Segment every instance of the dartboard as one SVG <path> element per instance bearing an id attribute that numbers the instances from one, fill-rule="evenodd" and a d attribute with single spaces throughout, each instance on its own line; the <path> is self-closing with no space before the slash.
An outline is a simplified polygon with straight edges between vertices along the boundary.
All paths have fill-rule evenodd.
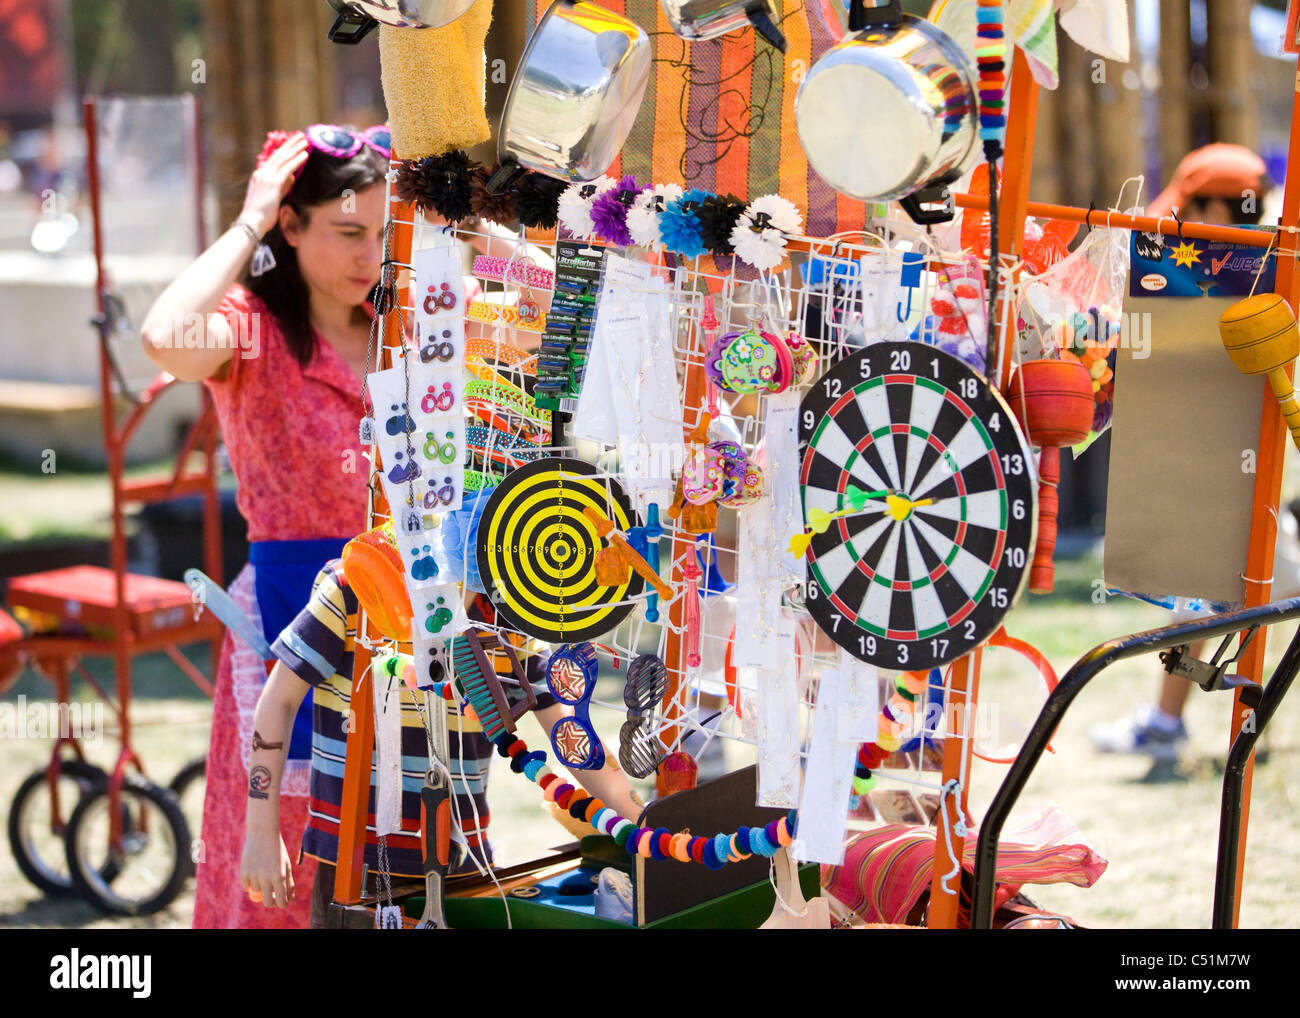
<path id="1" fill-rule="evenodd" d="M 595 467 L 578 459 L 554 457 L 538 460 L 509 472 L 496 488 L 484 509 L 478 533 L 477 557 L 480 573 L 491 583 L 490 594 L 505 625 L 550 643 L 572 643 L 591 639 L 614 628 L 635 607 L 629 600 L 641 591 L 642 581 L 633 571 L 622 585 L 606 586 L 596 581 L 594 560 L 603 542 L 582 508 L 591 506 L 623 530 L 640 525 L 623 489 L 612 479 L 597 477 Z"/>
<path id="2" fill-rule="evenodd" d="M 875 343 L 839 362 L 814 384 L 800 406 L 801 484 L 809 578 L 805 605 L 818 624 L 836 643 L 858 658 L 885 669 L 922 670 L 959 658 L 992 634 L 1020 592 L 1033 552 L 1036 493 L 1029 450 L 1008 406 L 984 379 L 959 359 L 930 346 L 907 343 Z"/>

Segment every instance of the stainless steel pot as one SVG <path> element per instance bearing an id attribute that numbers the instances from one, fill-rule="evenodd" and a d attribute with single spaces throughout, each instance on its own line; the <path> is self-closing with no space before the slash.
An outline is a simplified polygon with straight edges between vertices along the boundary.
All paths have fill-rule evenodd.
<path id="1" fill-rule="evenodd" d="M 752 25 L 763 38 L 781 53 L 786 51 L 786 39 L 776 24 L 777 14 L 771 0 L 660 0 L 660 5 L 673 32 L 680 37 L 690 40 L 709 40 Z"/>
<path id="2" fill-rule="evenodd" d="M 496 189 L 521 167 L 576 182 L 597 178 L 609 167 L 626 140 L 639 109 L 649 77 L 652 51 L 648 37 L 634 22 L 592 3 L 560 0 L 547 9 L 527 43 L 509 91 L 498 135 L 498 155 L 507 176 L 498 175 L 488 187 Z"/>
<path id="3" fill-rule="evenodd" d="M 418 28 L 437 28 L 450 23 L 463 15 L 476 0 L 330 0 L 331 6 L 339 13 L 329 34 L 332 42 L 355 43 L 365 36 L 376 23 L 397 27 Z"/>
<path id="4" fill-rule="evenodd" d="M 854 0 L 849 17 L 850 34 L 814 63 L 799 88 L 794 102 L 799 140 L 812 168 L 839 192 L 867 201 L 897 200 L 938 189 L 961 176 L 978 152 L 978 95 L 972 64 L 949 37 L 927 21 L 900 12 L 896 0 L 874 9 Z"/>

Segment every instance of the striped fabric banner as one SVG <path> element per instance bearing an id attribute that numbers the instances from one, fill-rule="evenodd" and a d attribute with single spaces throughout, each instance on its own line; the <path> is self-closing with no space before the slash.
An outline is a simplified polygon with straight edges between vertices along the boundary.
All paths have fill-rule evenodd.
<path id="1" fill-rule="evenodd" d="M 865 204 L 838 194 L 809 167 L 798 141 L 794 117 L 794 101 L 798 85 L 813 63 L 844 34 L 831 0 L 790 0 L 778 21 L 790 44 L 784 58 L 751 31 L 739 31 L 715 40 L 691 43 L 672 33 L 658 0 L 600 0 L 600 5 L 628 17 L 649 34 L 654 50 L 651 78 L 638 115 L 619 159 L 606 171 L 610 176 L 633 173 L 640 185 L 674 182 L 716 193 L 730 193 L 747 200 L 775 191 L 794 202 L 804 215 L 808 235 L 819 236 L 862 228 L 866 218 Z M 552 0 L 525 0 L 525 15 L 530 29 Z"/>

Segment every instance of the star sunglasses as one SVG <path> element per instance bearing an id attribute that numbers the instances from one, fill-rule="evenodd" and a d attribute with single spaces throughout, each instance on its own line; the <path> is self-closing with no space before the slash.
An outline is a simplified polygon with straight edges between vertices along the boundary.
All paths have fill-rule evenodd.
<path id="1" fill-rule="evenodd" d="M 605 755 L 601 741 L 590 721 L 590 702 L 595 689 L 598 672 L 598 663 L 595 649 L 590 642 L 563 646 L 553 653 L 547 665 L 546 680 L 549 690 L 558 701 L 574 708 L 574 714 L 558 721 L 552 728 L 550 735 L 553 750 L 562 763 L 571 768 L 583 770 L 598 770 L 604 767 Z"/>

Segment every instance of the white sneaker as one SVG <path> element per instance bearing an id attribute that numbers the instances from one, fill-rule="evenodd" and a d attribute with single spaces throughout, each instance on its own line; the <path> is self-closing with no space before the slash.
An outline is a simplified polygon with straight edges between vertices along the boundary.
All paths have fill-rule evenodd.
<path id="1" fill-rule="evenodd" d="M 1128 717 L 1114 722 L 1092 726 L 1089 731 L 1089 738 L 1098 752 L 1104 753 L 1145 755 L 1157 760 L 1176 760 L 1188 741 L 1187 729 L 1180 718 L 1174 728 L 1157 721 L 1155 705 L 1145 705 Z"/>

